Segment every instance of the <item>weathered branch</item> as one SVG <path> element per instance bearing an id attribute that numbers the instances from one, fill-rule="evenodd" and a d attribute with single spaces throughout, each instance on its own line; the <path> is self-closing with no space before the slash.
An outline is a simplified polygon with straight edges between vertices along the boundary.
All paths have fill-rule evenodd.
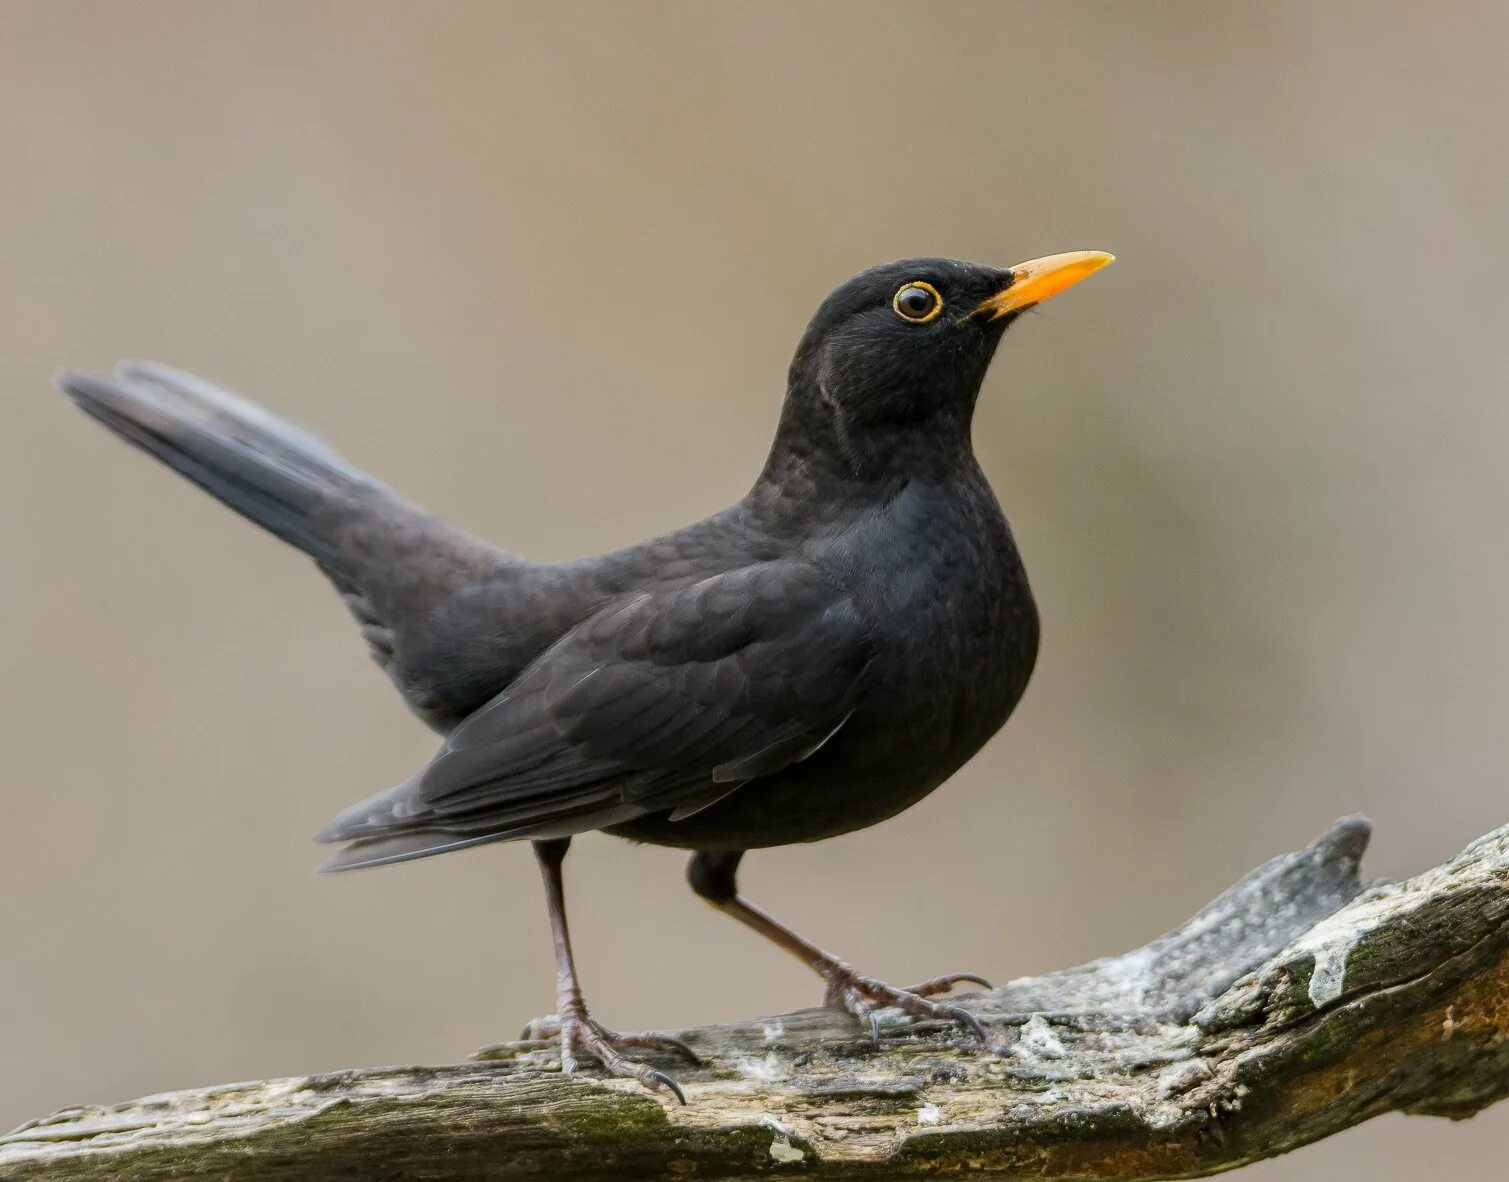
<path id="1" fill-rule="evenodd" d="M 1509 1091 L 1509 827 L 1482 838 L 1449 863 L 1401 884 L 1360 885 L 1356 874 L 1369 826 L 1356 818 L 1340 822 L 1309 848 L 1256 869 L 1176 931 L 1130 954 L 965 997 L 964 1004 L 996 1024 L 996 1054 L 971 1050 L 952 1029 L 895 1019 L 877 1050 L 846 1021 L 818 1010 L 682 1034 L 709 1061 L 702 1071 L 673 1065 L 691 1101 L 683 1110 L 624 1081 L 560 1077 L 548 1048 L 527 1042 L 493 1049 L 499 1061 L 440 1067 L 362 1070 L 173 1093 L 111 1107 L 66 1109 L 0 1138 L 0 1176 L 7 1179 L 358 1178 L 746 1179 L 771 1175 L 872 1180 L 967 1172 L 986 1178 L 1148 1179 L 1205 1175 L 1280 1153 L 1391 1110 L 1465 1118 Z"/>

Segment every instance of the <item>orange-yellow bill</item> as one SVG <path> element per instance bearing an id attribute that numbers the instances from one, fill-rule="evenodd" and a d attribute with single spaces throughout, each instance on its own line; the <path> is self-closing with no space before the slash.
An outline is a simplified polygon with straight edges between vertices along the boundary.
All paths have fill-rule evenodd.
<path id="1" fill-rule="evenodd" d="M 1074 285 L 1113 261 L 1114 255 L 1099 251 L 1077 251 L 1046 256 L 1011 267 L 1012 282 L 1005 289 L 981 303 L 972 314 L 985 315 L 993 320 L 1005 315 L 1042 302 Z"/>

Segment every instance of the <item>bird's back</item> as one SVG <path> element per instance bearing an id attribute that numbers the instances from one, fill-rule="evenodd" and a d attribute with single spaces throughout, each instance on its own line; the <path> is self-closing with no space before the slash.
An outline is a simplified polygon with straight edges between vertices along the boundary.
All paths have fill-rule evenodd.
<path id="1" fill-rule="evenodd" d="M 446 586 L 429 590 L 399 617 L 393 636 L 394 679 L 410 704 L 438 730 L 448 731 L 509 686 L 531 663 L 574 628 L 596 614 L 646 593 L 669 590 L 783 555 L 784 545 L 764 532 L 744 501 L 712 516 L 611 552 L 566 562 L 536 563 L 499 552 L 493 563 L 459 575 Z"/>

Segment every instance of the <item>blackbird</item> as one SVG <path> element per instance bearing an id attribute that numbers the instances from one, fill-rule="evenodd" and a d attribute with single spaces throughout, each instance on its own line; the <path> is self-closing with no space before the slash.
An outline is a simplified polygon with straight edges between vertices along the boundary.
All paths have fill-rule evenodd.
<path id="1" fill-rule="evenodd" d="M 949 777 L 1001 727 L 1025 690 L 1038 651 L 1039 618 L 1011 532 L 971 449 L 971 419 L 982 381 L 1004 330 L 1019 314 L 1113 261 L 1105 252 L 1071 252 L 1004 269 L 933 257 L 893 262 L 859 273 L 822 302 L 796 349 L 772 449 L 750 492 L 734 505 L 700 522 L 602 556 L 564 563 L 535 563 L 450 528 L 351 466 L 319 439 L 205 380 L 152 363 L 124 362 L 111 374 L 64 372 L 58 384 L 91 417 L 315 560 L 343 597 L 376 658 L 414 712 L 445 737 L 435 758 L 414 777 L 339 814 L 316 839 L 345 845 L 320 869 L 344 872 L 517 838 L 532 840 L 542 873 L 558 965 L 556 1013 L 525 1028 L 530 1037 L 559 1037 L 566 1072 L 583 1057 L 684 1099 L 673 1077 L 626 1054 L 635 1048 L 692 1052 L 662 1034 L 616 1034 L 590 1016 L 578 984 L 566 920 L 561 866 L 572 836 L 592 830 L 692 851 L 687 877 L 697 894 L 799 958 L 826 980 L 826 1001 L 877 1030 L 880 1007 L 959 1022 L 983 1039 L 981 1024 L 966 1010 L 930 999 L 975 976 L 950 974 L 904 990 L 861 975 L 739 894 L 735 874 L 745 850 L 824 839 L 878 823 L 915 803 Z"/>

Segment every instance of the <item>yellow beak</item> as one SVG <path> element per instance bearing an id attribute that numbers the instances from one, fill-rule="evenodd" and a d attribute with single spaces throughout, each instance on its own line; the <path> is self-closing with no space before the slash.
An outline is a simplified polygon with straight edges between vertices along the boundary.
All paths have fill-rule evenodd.
<path id="1" fill-rule="evenodd" d="M 1047 256 L 1026 262 L 1010 268 L 1011 283 L 1001 291 L 984 301 L 972 312 L 972 316 L 986 316 L 992 320 L 1040 303 L 1067 289 L 1114 261 L 1114 255 L 1098 251 L 1076 251 Z"/>

